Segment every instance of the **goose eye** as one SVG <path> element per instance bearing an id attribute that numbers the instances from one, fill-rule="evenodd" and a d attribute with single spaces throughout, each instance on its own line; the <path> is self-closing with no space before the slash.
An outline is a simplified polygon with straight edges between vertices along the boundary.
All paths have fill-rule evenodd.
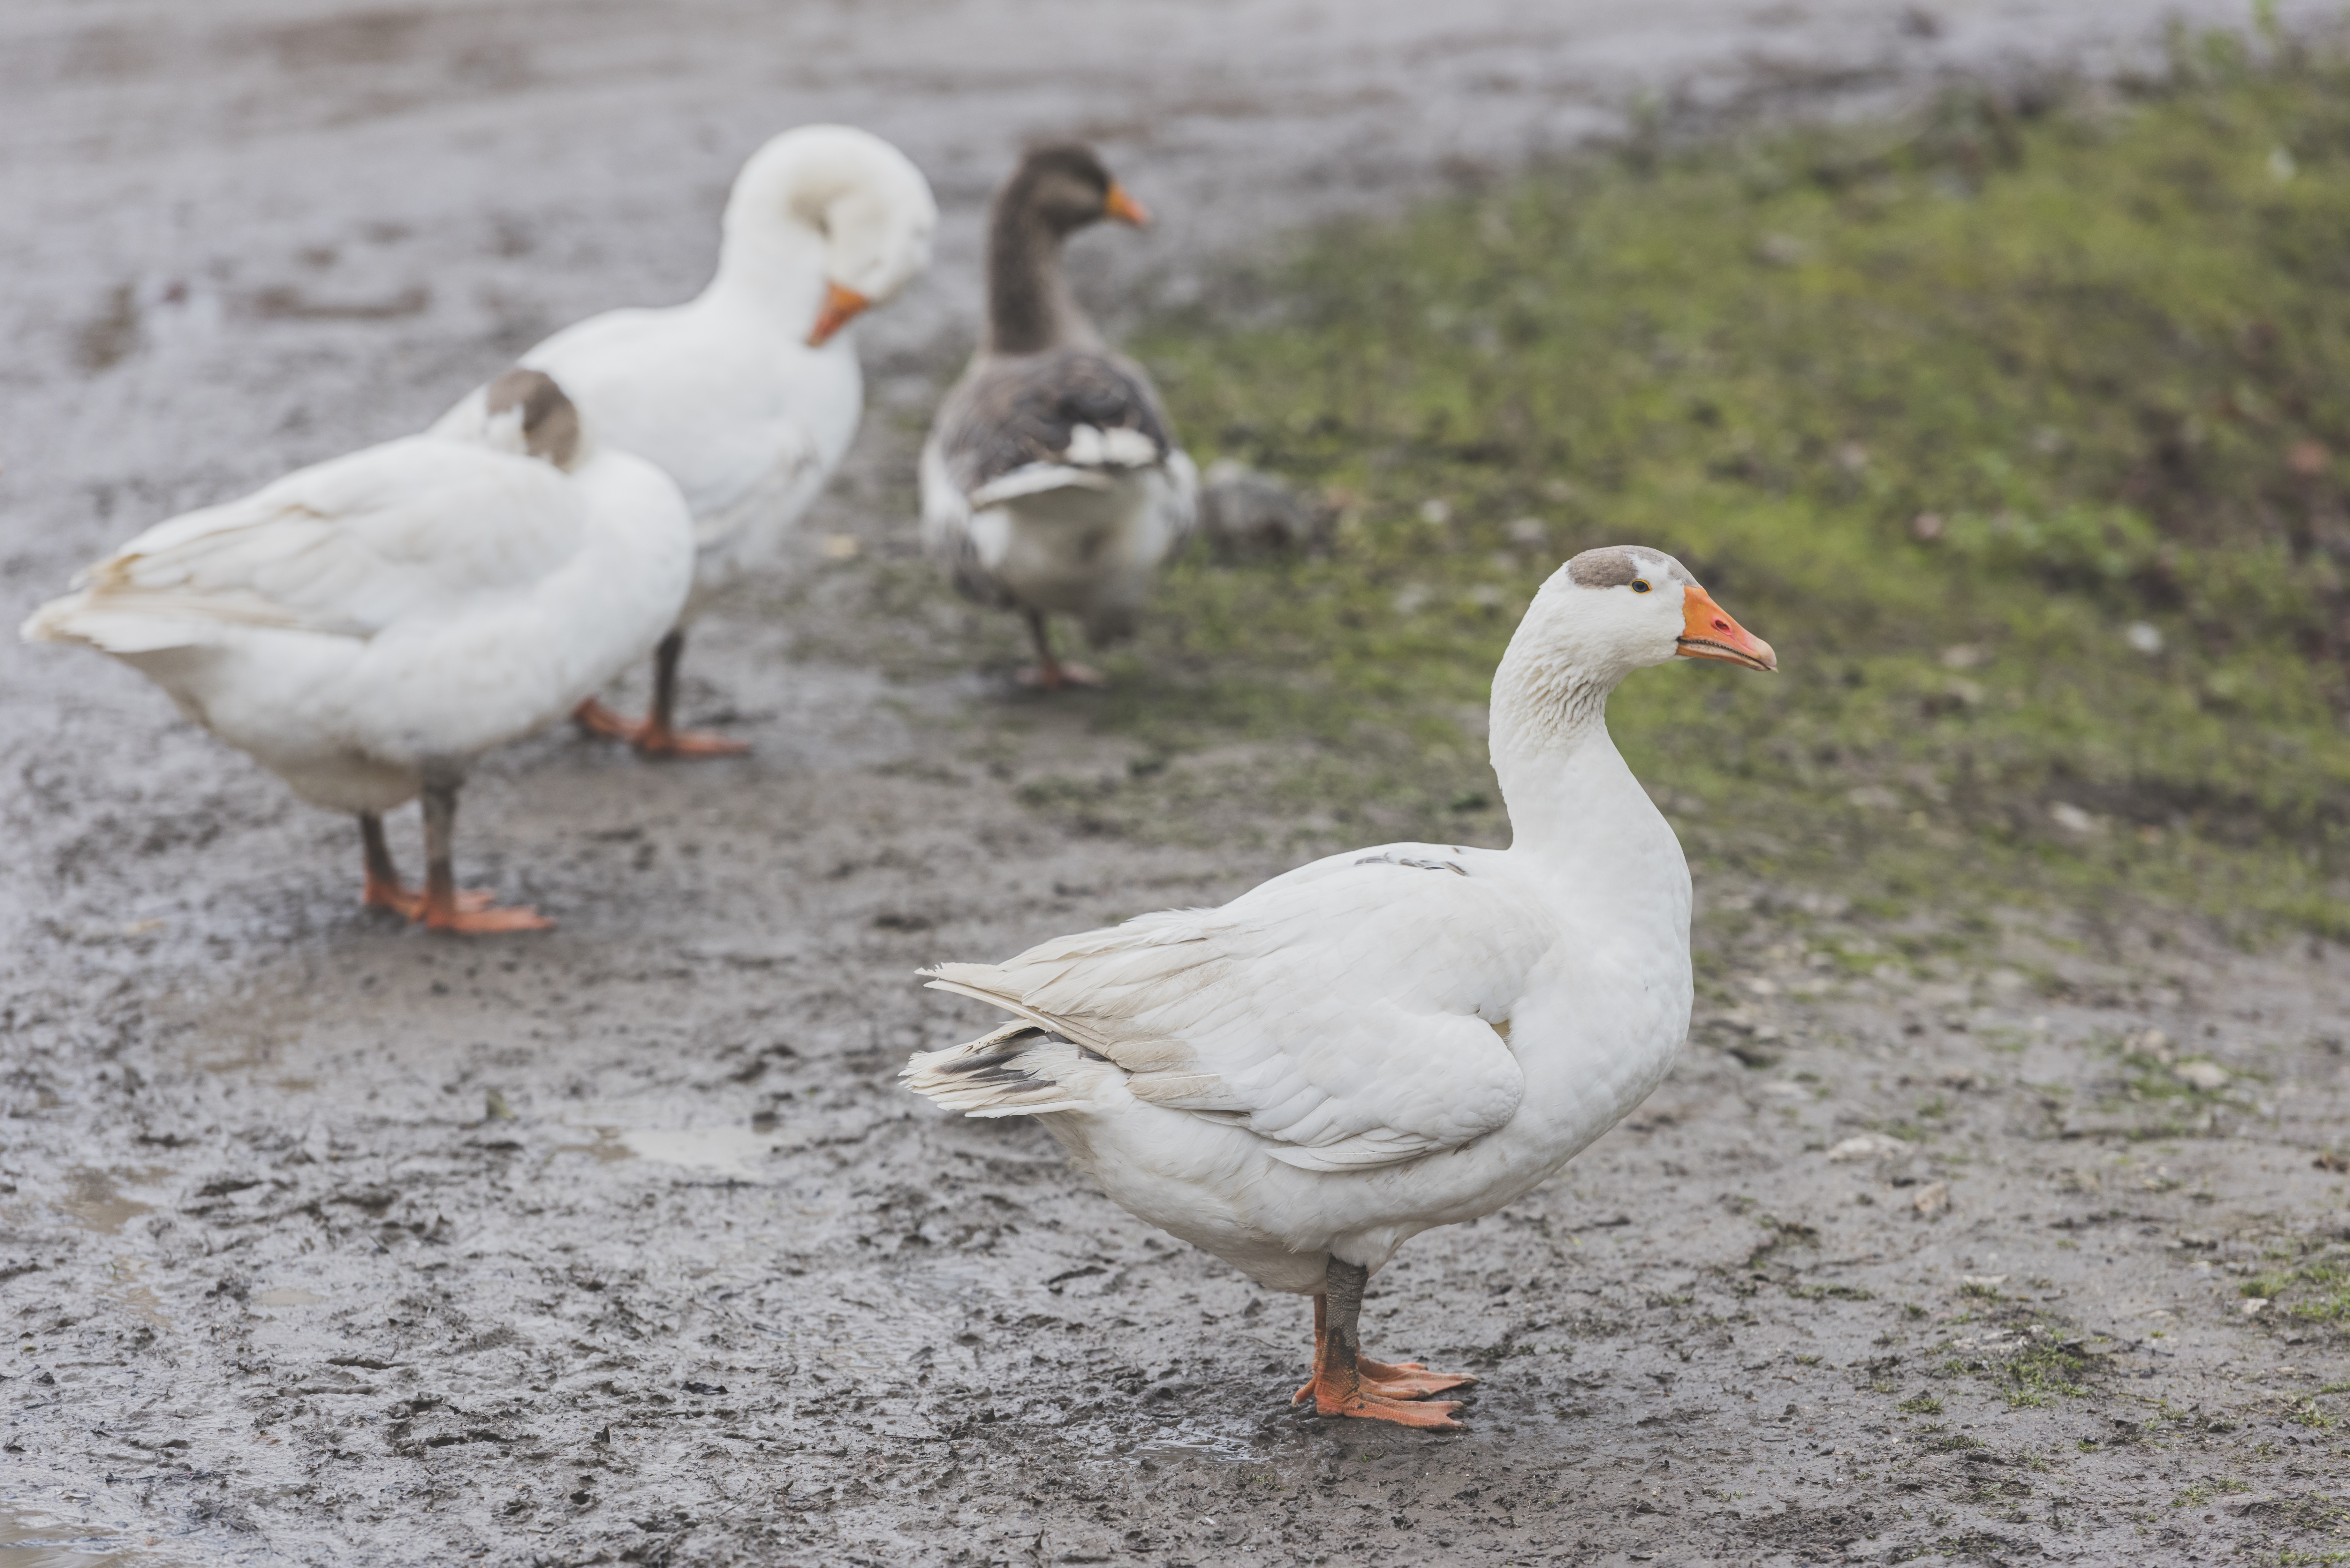
<path id="1" fill-rule="evenodd" d="M 1646 578 L 1635 578 L 1630 585 L 1634 592 L 1644 594 L 1651 592 L 1651 585 Z"/>

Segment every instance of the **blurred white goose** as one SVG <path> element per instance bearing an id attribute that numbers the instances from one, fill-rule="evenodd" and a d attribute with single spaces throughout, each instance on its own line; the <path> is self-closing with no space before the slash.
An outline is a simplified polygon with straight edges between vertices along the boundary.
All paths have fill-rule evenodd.
<path id="1" fill-rule="evenodd" d="M 1055 659 L 1046 628 L 1048 614 L 1078 617 L 1093 647 L 1128 636 L 1159 566 L 1180 545 L 1195 522 L 1197 479 L 1192 462 L 1175 444 L 1151 379 L 1137 363 L 1109 352 L 1066 286 L 1059 253 L 1066 235 L 1106 217 L 1141 226 L 1149 216 L 1084 146 L 1062 144 L 1033 149 L 996 196 L 990 219 L 986 327 L 974 360 L 941 405 L 920 462 L 924 537 L 966 597 L 1024 613 L 1039 661 L 1021 678 L 1053 691 L 1068 682 L 1099 684 L 1099 675 L 1082 665 Z"/>
<path id="2" fill-rule="evenodd" d="M 1723 613 L 1670 556 L 1619 546 L 1578 555 L 1544 585 L 1513 637 L 1492 683 L 1492 758 L 1515 830 L 1506 851 L 1404 843 L 1337 855 L 1293 870 L 1215 909 L 1167 912 L 1040 945 L 1000 965 L 941 964 L 931 984 L 1017 1013 L 1018 1020 L 971 1043 L 912 1057 L 903 1077 L 942 1106 L 979 1116 L 1037 1114 L 1074 1160 L 1126 1209 L 1276 1289 L 1315 1295 L 1314 1378 L 1299 1394 L 1324 1413 L 1450 1428 L 1454 1403 L 1419 1400 L 1471 1379 L 1361 1359 L 1357 1323 L 1365 1282 L 1415 1232 L 1490 1213 L 1536 1186 L 1638 1104 L 1664 1076 L 1685 1033 L 1691 1004 L 1689 876 L 1675 836 L 1611 743 L 1603 712 L 1610 692 L 1629 671 L 1680 655 L 1775 670 L 1774 653 Z"/>
<path id="3" fill-rule="evenodd" d="M 160 523 L 80 576 L 78 591 L 41 607 L 22 628 L 26 640 L 81 642 L 114 655 L 161 686 L 185 715 L 279 774 L 307 801 L 359 815 L 365 854 L 365 900 L 444 930 L 478 934 L 551 925 L 529 908 L 492 908 L 486 896 L 457 891 L 451 859 L 456 794 L 472 763 L 487 751 L 556 721 L 661 638 L 685 599 L 693 567 L 692 522 L 673 483 L 648 462 L 595 447 L 576 410 L 546 374 L 516 369 L 475 393 L 439 435 L 405 438 L 298 471 L 243 499 Z M 428 877 L 421 894 L 401 886 L 385 844 L 380 814 L 422 794 Z"/>
<path id="4" fill-rule="evenodd" d="M 755 153 L 739 172 L 724 212 L 717 275 L 697 298 L 671 308 L 612 310 L 571 326 L 532 348 L 519 362 L 555 376 L 606 444 L 647 458 L 675 479 L 693 514 L 698 548 L 692 589 L 676 623 L 656 649 L 651 709 L 642 721 L 627 722 L 592 700 L 577 715 L 584 728 L 629 740 L 647 756 L 702 756 L 742 752 L 743 742 L 674 729 L 676 675 L 688 628 L 722 590 L 777 555 L 789 531 L 844 459 L 862 415 L 862 375 L 848 323 L 863 310 L 892 297 L 928 266 L 937 208 L 923 175 L 891 144 L 855 128 L 814 124 L 780 134 Z"/>

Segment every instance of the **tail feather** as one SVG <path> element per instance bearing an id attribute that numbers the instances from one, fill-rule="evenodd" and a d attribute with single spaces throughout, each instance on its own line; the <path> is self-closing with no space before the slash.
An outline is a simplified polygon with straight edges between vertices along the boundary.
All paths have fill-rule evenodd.
<path id="1" fill-rule="evenodd" d="M 976 1040 L 938 1051 L 914 1054 L 899 1075 L 906 1085 L 947 1109 L 983 1118 L 1087 1109 L 1091 1101 L 1082 1089 L 1062 1081 L 1062 1074 L 1090 1062 L 1105 1063 L 1107 1059 L 1034 1023 L 1023 1020 L 1008 1023 Z"/>

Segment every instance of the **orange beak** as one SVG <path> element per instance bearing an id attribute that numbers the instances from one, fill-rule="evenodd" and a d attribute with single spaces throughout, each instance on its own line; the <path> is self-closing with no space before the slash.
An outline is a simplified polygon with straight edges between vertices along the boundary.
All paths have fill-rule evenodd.
<path id="1" fill-rule="evenodd" d="M 1107 216 L 1138 228 L 1148 227 L 1151 221 L 1149 213 L 1117 182 L 1113 181 L 1110 184 L 1105 199 L 1105 212 Z"/>
<path id="2" fill-rule="evenodd" d="M 1776 655 L 1769 644 L 1747 632 L 1710 597 L 1704 589 L 1692 585 L 1685 589 L 1685 625 L 1677 650 L 1679 657 L 1719 659 L 1769 672 L 1777 670 Z"/>
<path id="3" fill-rule="evenodd" d="M 809 347 L 820 347 L 857 316 L 870 306 L 873 301 L 858 292 L 835 283 L 828 285 L 826 299 L 806 340 Z"/>

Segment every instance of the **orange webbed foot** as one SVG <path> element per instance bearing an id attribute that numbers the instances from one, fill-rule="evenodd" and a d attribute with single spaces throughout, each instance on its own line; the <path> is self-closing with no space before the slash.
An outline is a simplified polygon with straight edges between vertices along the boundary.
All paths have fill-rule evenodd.
<path id="1" fill-rule="evenodd" d="M 1420 1398 L 1429 1395 L 1474 1384 L 1479 1380 L 1472 1375 L 1430 1371 L 1422 1363 L 1386 1364 L 1363 1360 L 1357 1365 L 1364 1385 L 1379 1395 L 1392 1398 Z"/>
<path id="2" fill-rule="evenodd" d="M 621 716 L 593 697 L 578 705 L 572 715 L 575 724 L 587 735 L 626 741 L 643 757 L 688 759 L 741 754 L 752 750 L 749 743 L 709 732 L 678 731 L 660 722 L 655 716 L 635 721 Z"/>
<path id="3" fill-rule="evenodd" d="M 744 754 L 752 749 L 749 743 L 711 732 L 676 731 L 646 723 L 630 741 L 639 756 L 665 759 L 692 759 Z"/>
<path id="4" fill-rule="evenodd" d="M 369 881 L 362 897 L 364 906 L 387 909 L 411 920 L 423 919 L 425 912 L 425 896 L 422 891 L 400 885 Z M 494 893 L 489 889 L 462 889 L 456 895 L 456 908 L 461 912 L 486 910 L 494 906 Z"/>
<path id="5" fill-rule="evenodd" d="M 1473 1375 L 1430 1372 L 1419 1363 L 1385 1364 L 1365 1359 L 1357 1363 L 1360 1387 L 1370 1395 L 1391 1400 L 1412 1400 L 1478 1382 Z M 1311 1382 L 1296 1390 L 1292 1404 L 1299 1404 L 1315 1397 L 1317 1385 Z"/>
<path id="6" fill-rule="evenodd" d="M 1430 1400 L 1414 1397 L 1396 1397 L 1366 1380 L 1317 1377 L 1300 1396 L 1311 1394 L 1317 1416 L 1369 1418 L 1413 1428 L 1440 1430 L 1461 1430 L 1461 1423 L 1452 1417 L 1461 1406 L 1459 1401 Z"/>
<path id="7" fill-rule="evenodd" d="M 598 699 L 591 697 L 581 702 L 573 711 L 572 721 L 583 734 L 608 739 L 632 740 L 642 725 L 642 722 L 624 718 Z"/>
<path id="8" fill-rule="evenodd" d="M 1024 666 L 1015 672 L 1015 680 L 1021 685 L 1049 691 L 1073 687 L 1101 689 L 1108 684 L 1107 677 L 1091 667 L 1073 662 L 1061 661 L 1050 666 Z"/>
<path id="9" fill-rule="evenodd" d="M 445 910 L 426 909 L 421 919 L 429 929 L 461 935 L 484 935 L 550 929 L 556 924 L 552 919 L 539 915 L 534 908 L 524 906 L 491 907 L 484 904 L 469 906 L 461 900 L 455 909 Z"/>

